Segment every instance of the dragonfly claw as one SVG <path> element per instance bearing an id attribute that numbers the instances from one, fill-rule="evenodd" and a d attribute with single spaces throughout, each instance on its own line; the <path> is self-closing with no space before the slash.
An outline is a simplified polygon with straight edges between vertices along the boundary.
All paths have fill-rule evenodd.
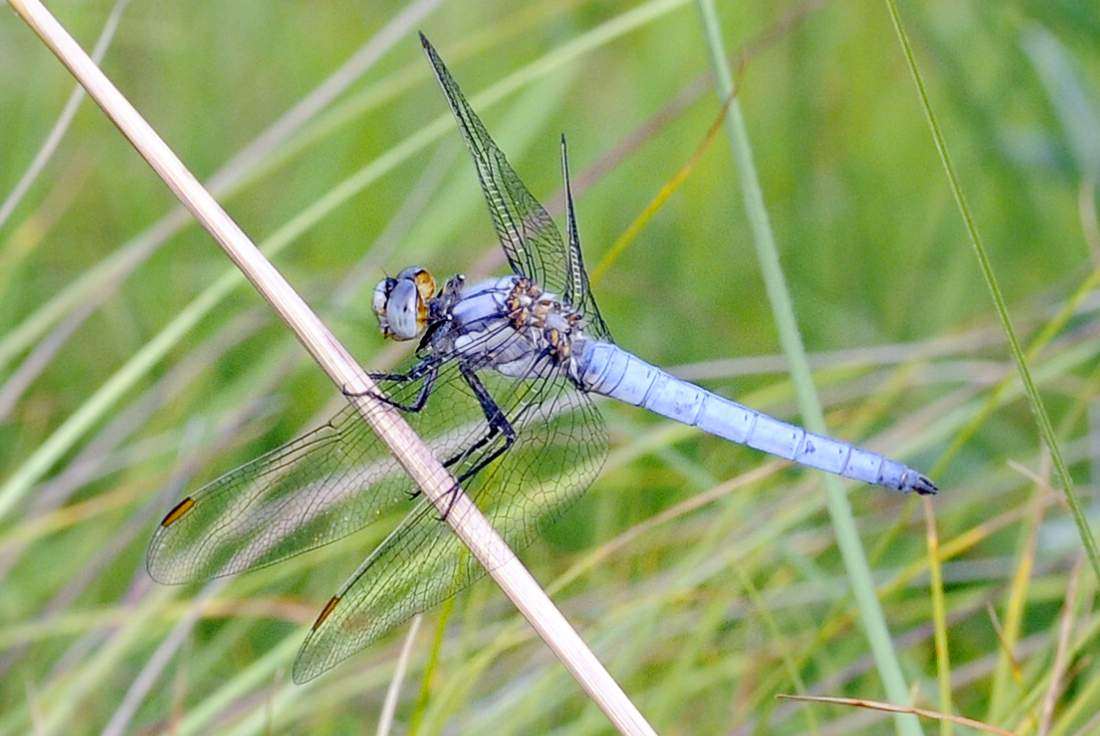
<path id="1" fill-rule="evenodd" d="M 915 480 L 910 483 L 908 490 L 913 490 L 922 495 L 934 495 L 938 493 L 938 488 L 930 479 L 923 475 L 918 474 Z"/>
<path id="2" fill-rule="evenodd" d="M 441 522 L 447 521 L 447 519 L 459 495 L 462 491 L 461 485 L 456 483 L 447 491 L 446 496 L 448 497 L 446 510 L 441 514 L 437 516 L 437 520 Z"/>

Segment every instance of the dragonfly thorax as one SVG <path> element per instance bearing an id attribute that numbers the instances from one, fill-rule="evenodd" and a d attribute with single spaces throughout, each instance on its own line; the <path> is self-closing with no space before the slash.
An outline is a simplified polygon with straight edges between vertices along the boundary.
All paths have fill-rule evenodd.
<path id="1" fill-rule="evenodd" d="M 468 365 L 475 368 L 490 368 L 510 377 L 537 377 L 564 370 L 570 376 L 576 375 L 573 357 L 583 336 L 583 320 L 578 312 L 554 294 L 547 292 L 528 278 L 516 274 L 467 284 L 461 276 L 451 279 L 440 294 L 430 301 L 428 343 L 432 352 L 442 355 L 458 355 Z"/>
<path id="2" fill-rule="evenodd" d="M 526 335 L 537 348 L 548 352 L 558 365 L 568 361 L 572 355 L 574 340 L 581 337 L 583 321 L 579 312 L 553 294 L 543 291 L 541 287 L 525 277 L 517 277 L 507 302 L 507 306 L 513 327 L 516 331 Z"/>

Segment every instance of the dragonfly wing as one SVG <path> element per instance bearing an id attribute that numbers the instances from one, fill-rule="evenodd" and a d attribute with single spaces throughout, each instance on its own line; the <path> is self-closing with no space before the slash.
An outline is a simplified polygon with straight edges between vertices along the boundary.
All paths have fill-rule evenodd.
<path id="1" fill-rule="evenodd" d="M 551 217 L 526 188 L 467 101 L 438 54 L 422 34 L 422 44 L 474 161 L 478 177 L 494 227 L 513 271 L 530 278 L 554 293 L 563 294 L 566 285 L 567 253 L 560 234 Z"/>
<path id="2" fill-rule="evenodd" d="M 347 406 L 325 425 L 220 477 L 185 498 L 163 519 L 150 544 L 146 564 L 151 577 L 161 583 L 182 583 L 241 572 L 271 564 L 340 539 L 370 524 L 391 507 L 406 502 L 417 492 L 411 480 L 353 406 Z M 470 443 L 469 437 L 484 433 L 484 416 L 451 360 L 441 367 L 431 395 L 422 411 L 405 417 L 442 457 Z M 380 390 L 394 402 L 413 404 L 421 390 L 422 381 L 404 382 L 390 380 L 377 382 Z"/>
<path id="3" fill-rule="evenodd" d="M 473 159 L 493 224 L 511 267 L 515 273 L 529 277 L 546 289 L 561 296 L 585 315 L 587 332 L 601 339 L 610 340 L 610 335 L 588 287 L 588 277 L 583 265 L 569 180 L 564 135 L 562 141 L 562 161 L 566 187 L 569 240 L 567 247 L 549 214 L 530 193 L 469 104 L 433 46 L 421 35 L 423 46 Z"/>
<path id="4" fill-rule="evenodd" d="M 535 539 L 539 526 L 555 519 L 594 481 L 606 455 L 606 439 L 602 419 L 587 397 L 562 378 L 515 381 L 499 392 L 486 375 L 486 382 L 518 435 L 510 449 L 465 483 L 464 489 L 504 540 L 513 548 L 521 548 Z M 365 561 L 325 608 L 303 644 L 294 667 L 295 682 L 309 681 L 358 651 L 412 615 L 428 609 L 483 576 L 484 570 L 427 500 L 422 500 L 400 525 Z M 476 453 L 462 461 L 473 465 Z M 451 467 L 458 475 L 462 467 Z"/>
<path id="5" fill-rule="evenodd" d="M 566 286 L 564 292 L 564 300 L 581 311 L 585 318 L 585 329 L 588 334 L 608 342 L 612 341 L 609 331 L 599 311 L 589 285 L 588 275 L 584 265 L 578 230 L 570 180 L 566 139 L 563 133 L 561 140 L 561 161 L 566 201 L 567 227 L 568 240 Z"/>

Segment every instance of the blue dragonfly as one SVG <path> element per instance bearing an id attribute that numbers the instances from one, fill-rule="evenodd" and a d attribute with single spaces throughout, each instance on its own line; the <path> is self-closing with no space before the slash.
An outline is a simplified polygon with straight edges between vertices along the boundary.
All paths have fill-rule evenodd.
<path id="1" fill-rule="evenodd" d="M 385 338 L 418 342 L 414 356 L 401 372 L 371 374 L 379 389 L 375 397 L 402 411 L 509 545 L 522 548 L 588 488 L 602 467 L 608 445 L 603 422 L 590 396 L 608 396 L 724 438 L 810 467 L 904 492 L 935 493 L 937 488 L 926 476 L 893 459 L 789 424 L 677 378 L 616 345 L 595 303 L 582 258 L 563 136 L 560 149 L 566 196 L 566 238 L 524 185 L 465 98 L 431 43 L 421 34 L 422 44 L 473 160 L 494 228 L 512 273 L 471 283 L 459 274 L 439 288 L 428 270 L 414 266 L 380 282 L 373 292 L 373 307 Z M 220 477 L 184 498 L 166 515 L 151 542 L 146 564 L 153 579 L 165 583 L 184 583 L 270 565 L 357 532 L 396 505 L 412 505 L 405 517 L 326 604 L 304 640 L 292 673 L 296 682 L 307 682 L 358 651 L 412 615 L 425 610 L 476 580 L 484 572 L 365 424 L 350 404 L 323 426 Z"/>

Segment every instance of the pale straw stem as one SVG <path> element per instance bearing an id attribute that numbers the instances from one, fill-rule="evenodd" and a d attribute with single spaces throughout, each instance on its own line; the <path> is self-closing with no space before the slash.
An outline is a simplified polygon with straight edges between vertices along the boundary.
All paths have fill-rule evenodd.
<path id="1" fill-rule="evenodd" d="M 7 0 L 13 9 L 26 21 L 94 99 L 137 150 L 267 300 L 336 385 L 344 391 L 363 394 L 375 388 L 365 372 L 243 232 L 126 99 L 38 0 Z M 354 400 L 364 418 L 428 498 L 560 660 L 621 733 L 654 734 L 648 723 L 472 502 L 461 492 L 452 500 L 453 478 L 395 410 L 364 395 Z"/>
<path id="2" fill-rule="evenodd" d="M 393 676 L 387 690 L 381 711 L 376 736 L 389 736 L 392 727 L 402 685 L 407 667 L 419 628 L 423 617 L 418 613 L 412 620 L 404 642 L 400 651 Z"/>

